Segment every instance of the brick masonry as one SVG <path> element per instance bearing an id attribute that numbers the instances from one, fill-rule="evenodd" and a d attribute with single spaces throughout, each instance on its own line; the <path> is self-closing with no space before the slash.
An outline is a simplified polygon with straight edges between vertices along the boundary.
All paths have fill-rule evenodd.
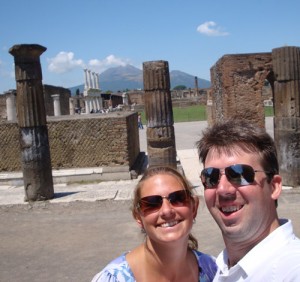
<path id="1" fill-rule="evenodd" d="M 79 168 L 92 167 L 117 167 L 123 166 L 128 167 L 128 171 L 132 167 L 140 152 L 139 137 L 139 133 L 137 123 L 137 112 L 114 112 L 106 115 L 102 114 L 96 114 L 54 117 L 48 117 L 47 121 L 52 167 L 54 169 Z M 21 171 L 21 162 L 19 142 L 19 131 L 17 123 L 7 122 L 2 122 L 0 125 L 0 171 Z"/>

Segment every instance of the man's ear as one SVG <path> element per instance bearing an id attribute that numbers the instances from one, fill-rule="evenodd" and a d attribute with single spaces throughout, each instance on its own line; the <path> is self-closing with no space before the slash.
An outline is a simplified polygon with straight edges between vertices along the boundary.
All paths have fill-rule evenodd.
<path id="1" fill-rule="evenodd" d="M 281 193 L 282 189 L 282 177 L 279 175 L 274 175 L 271 181 L 272 189 L 272 193 L 271 195 L 272 199 L 277 200 L 279 197 Z"/>
<path id="2" fill-rule="evenodd" d="M 197 215 L 199 204 L 199 197 L 197 196 L 193 196 L 193 218 L 195 219 Z"/>

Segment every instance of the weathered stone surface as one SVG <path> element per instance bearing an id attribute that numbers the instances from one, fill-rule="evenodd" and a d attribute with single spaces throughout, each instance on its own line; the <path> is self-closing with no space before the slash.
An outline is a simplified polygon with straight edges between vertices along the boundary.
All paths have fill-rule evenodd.
<path id="1" fill-rule="evenodd" d="M 255 54 L 224 55 L 211 69 L 211 80 L 212 82 L 211 97 L 213 105 L 210 110 L 212 117 L 208 118 L 212 122 L 219 121 L 233 117 L 246 119 L 257 124 L 262 127 L 264 127 L 264 108 L 262 94 L 262 89 L 266 79 L 270 77 L 272 57 L 270 53 L 259 53 Z"/>
<path id="2" fill-rule="evenodd" d="M 176 149 L 173 123 L 174 124 L 172 104 L 170 89 L 170 79 L 168 62 L 164 61 L 151 61 L 143 63 L 143 74 L 145 97 L 144 95 L 146 118 L 147 116 L 147 144 L 148 160 L 149 166 L 163 165 L 167 165 L 177 168 L 176 157 Z"/>
<path id="3" fill-rule="evenodd" d="M 278 155 L 281 176 L 283 177 L 284 185 L 289 186 L 295 187 L 300 186 L 300 117 L 275 117 L 275 122 L 274 133 Z"/>
<path id="4" fill-rule="evenodd" d="M 13 46 L 9 51 L 14 57 L 16 81 L 17 85 L 17 100 L 16 104 L 19 129 L 19 138 L 21 153 L 21 158 L 26 201 L 48 200 L 54 197 L 54 192 L 51 165 L 51 161 L 47 127 L 46 124 L 46 117 L 42 81 L 42 72 L 40 62 L 40 56 L 47 48 L 37 45 L 22 44 Z"/>
<path id="5" fill-rule="evenodd" d="M 139 140 L 139 135 L 137 123 L 137 114 L 130 112 L 119 112 L 106 115 L 97 114 L 54 117 L 48 117 L 47 124 L 51 156 L 52 169 L 93 167 L 102 166 L 117 166 L 128 165 L 130 168 L 134 163 L 140 151 Z M 18 127 L 16 123 L 8 122 L 0 123 L 0 171 L 17 171 L 21 170 L 20 145 L 18 140 L 19 136 Z"/>

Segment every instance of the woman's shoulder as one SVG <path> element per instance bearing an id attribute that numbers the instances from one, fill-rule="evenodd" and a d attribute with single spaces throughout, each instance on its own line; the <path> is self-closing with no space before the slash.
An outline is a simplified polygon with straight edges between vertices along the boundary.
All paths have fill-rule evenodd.
<path id="1" fill-rule="evenodd" d="M 215 257 L 205 253 L 203 253 L 197 250 L 193 250 L 194 253 L 197 259 L 200 272 L 200 280 L 198 281 L 212 281 L 215 275 L 217 270 L 217 266 L 215 261 Z"/>
<path id="2" fill-rule="evenodd" d="M 112 261 L 100 272 L 96 274 L 92 281 L 93 282 L 103 282 L 107 281 L 112 282 L 131 282 L 135 281 L 132 271 L 129 266 L 128 262 L 126 260 L 126 253 L 123 254 Z"/>

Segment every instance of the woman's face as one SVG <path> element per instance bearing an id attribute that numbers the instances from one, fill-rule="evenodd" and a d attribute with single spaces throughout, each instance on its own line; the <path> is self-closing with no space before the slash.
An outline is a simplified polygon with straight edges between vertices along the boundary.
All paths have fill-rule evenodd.
<path id="1" fill-rule="evenodd" d="M 158 174 L 146 179 L 141 188 L 140 195 L 141 198 L 155 195 L 159 195 L 163 197 L 162 204 L 159 208 L 154 211 L 141 213 L 137 216 L 137 221 L 145 231 L 148 237 L 153 241 L 159 243 L 177 242 L 179 240 L 187 240 L 193 224 L 193 219 L 197 216 L 198 202 L 196 198 L 193 200 L 190 198 L 182 204 L 179 205 L 170 203 L 168 199 L 169 194 L 176 191 L 180 191 L 185 189 L 178 179 L 174 176 L 167 174 Z"/>

